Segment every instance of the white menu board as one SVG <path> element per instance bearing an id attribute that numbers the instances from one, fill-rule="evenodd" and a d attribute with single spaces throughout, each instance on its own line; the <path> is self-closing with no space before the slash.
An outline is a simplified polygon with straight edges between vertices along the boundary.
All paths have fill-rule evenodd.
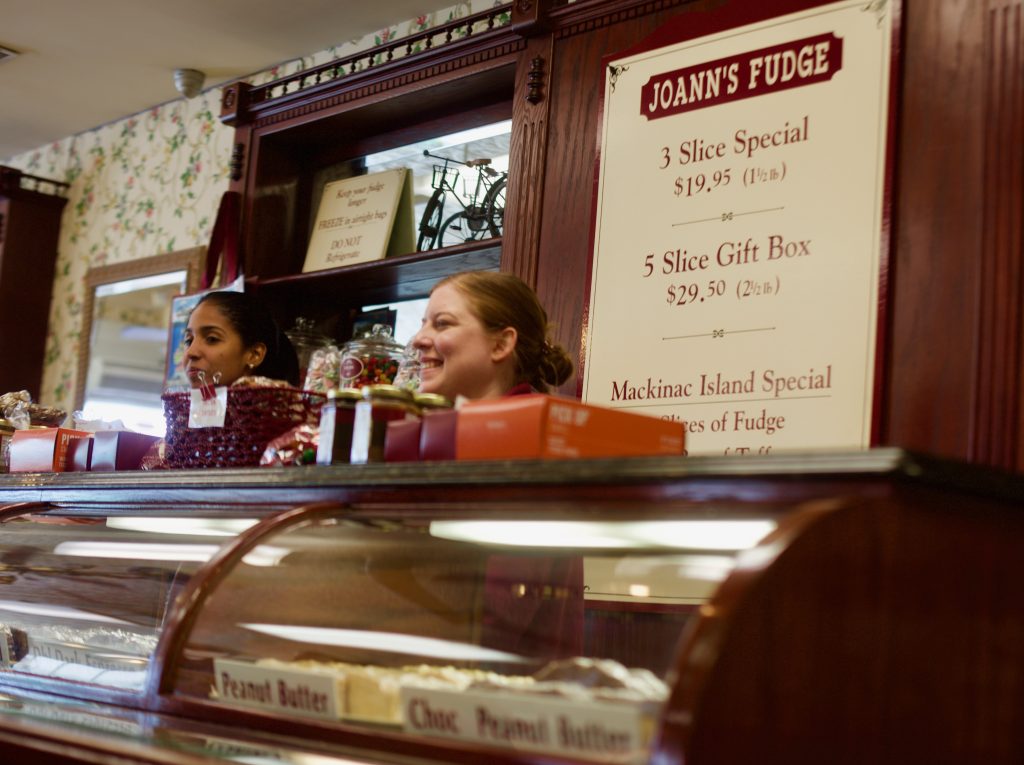
<path id="1" fill-rule="evenodd" d="M 880 275 L 887 252 L 887 153 L 893 20 L 889 2 L 845 1 L 820 6 L 607 60 L 582 389 L 583 401 L 686 422 L 688 454 L 764 454 L 788 449 L 863 448 L 870 446 L 875 379 Z"/>

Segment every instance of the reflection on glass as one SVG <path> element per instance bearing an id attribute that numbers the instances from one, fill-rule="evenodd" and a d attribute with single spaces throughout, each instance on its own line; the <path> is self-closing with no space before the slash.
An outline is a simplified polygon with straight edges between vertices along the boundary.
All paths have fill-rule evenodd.
<path id="1" fill-rule="evenodd" d="M 615 523 L 540 521 L 433 521 L 430 525 L 430 535 L 441 538 L 501 546 L 626 549 L 663 548 L 734 551 L 751 547 L 776 528 L 776 523 L 766 520 L 730 520 L 726 521 L 670 521 Z"/>
<path id="2" fill-rule="evenodd" d="M 326 646 L 334 646 L 417 656 L 427 659 L 436 659 L 452 661 L 524 662 L 524 658 L 515 654 L 483 648 L 469 643 L 370 630 L 353 630 L 272 624 L 247 623 L 240 626 L 253 631 L 293 641 Z"/>
<path id="3" fill-rule="evenodd" d="M 132 531 L 140 531 L 150 533 L 201 536 L 233 537 L 258 523 L 258 519 L 248 518 L 199 518 L 177 517 L 111 517 L 106 520 L 106 527 Z"/>
<path id="4" fill-rule="evenodd" d="M 0 611 L 4 611 L 33 616 L 41 616 L 61 620 L 84 621 L 97 622 L 113 624 L 130 624 L 127 621 L 96 613 L 82 610 L 77 608 L 52 605 L 30 603 L 5 600 L 0 600 Z"/>

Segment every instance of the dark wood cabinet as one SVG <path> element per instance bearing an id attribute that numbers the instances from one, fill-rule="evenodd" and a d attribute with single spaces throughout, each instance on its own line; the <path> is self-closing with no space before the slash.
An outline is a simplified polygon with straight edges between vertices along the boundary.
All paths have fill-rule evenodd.
<path id="1" fill-rule="evenodd" d="M 348 318 L 362 305 L 425 297 L 434 283 L 445 274 L 463 270 L 500 268 L 502 239 L 485 239 L 440 250 L 418 252 L 366 263 L 303 274 L 302 268 L 319 197 L 324 184 L 346 173 L 360 174 L 360 164 L 367 155 L 512 118 L 518 51 L 524 47 L 523 25 L 510 6 L 501 6 L 350 57 L 264 85 L 233 84 L 224 90 L 221 119 L 236 129 L 231 189 L 242 194 L 239 246 L 247 285 L 272 304 L 285 324 L 301 313 L 341 340 L 346 339 Z"/>
<path id="2" fill-rule="evenodd" d="M 37 401 L 40 393 L 61 216 L 66 202 L 67 185 L 21 172 L 12 168 L 0 167 L 0 324 L 3 328 L 0 338 L 0 392 L 26 389 Z"/>
<path id="3" fill-rule="evenodd" d="M 223 119 L 236 129 L 231 188 L 244 196 L 241 243 L 246 275 L 288 313 L 314 308 L 325 315 L 345 309 L 363 289 L 375 299 L 423 295 L 440 273 L 461 268 L 496 267 L 518 274 L 535 286 L 563 345 L 578 355 L 584 334 L 602 57 L 634 46 L 674 17 L 743 5 L 709 0 L 589 0 L 569 4 L 543 0 L 500 6 L 478 16 L 471 35 L 457 22 L 263 85 L 236 84 L 224 90 Z M 1021 196 L 1024 191 L 1024 164 L 1020 160 L 1023 0 L 985 0 L 976 4 L 951 0 L 903 0 L 899 3 L 900 61 L 896 95 L 895 181 L 885 337 L 877 442 L 1014 470 L 1024 469 L 1024 391 L 1021 386 L 1024 357 Z M 435 254 L 299 276 L 315 190 L 330 167 L 366 153 L 492 118 L 498 114 L 513 119 L 504 236 L 456 254 Z M 575 380 L 560 392 L 575 395 Z"/>

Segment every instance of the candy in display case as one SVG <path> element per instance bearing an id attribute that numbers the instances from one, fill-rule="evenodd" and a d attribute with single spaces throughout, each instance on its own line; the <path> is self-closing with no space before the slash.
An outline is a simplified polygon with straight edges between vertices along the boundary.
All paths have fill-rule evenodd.
<path id="1" fill-rule="evenodd" d="M 296 517 L 294 524 L 279 526 L 234 565 L 227 566 L 186 629 L 181 662 L 170 685 L 174 696 L 281 717 L 311 719 L 434 741 L 452 740 L 493 750 L 564 756 L 583 761 L 632 763 L 647 761 L 670 690 L 669 683 L 683 631 L 698 607 L 732 567 L 739 552 L 755 545 L 777 526 L 772 517 L 661 521 L 630 518 L 627 507 L 603 521 L 551 520 L 515 507 L 502 519 L 459 518 L 424 509 L 401 518 L 329 514 Z M 273 565 L 246 563 L 255 550 L 273 552 Z"/>

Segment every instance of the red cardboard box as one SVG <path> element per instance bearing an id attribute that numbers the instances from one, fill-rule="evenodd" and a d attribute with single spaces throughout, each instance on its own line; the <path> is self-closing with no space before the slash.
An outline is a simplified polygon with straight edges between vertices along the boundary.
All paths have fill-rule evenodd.
<path id="1" fill-rule="evenodd" d="M 102 472 L 139 469 L 142 459 L 153 444 L 160 440 L 154 436 L 128 431 L 99 431 L 94 434 L 91 464 L 91 471 Z"/>
<path id="2" fill-rule="evenodd" d="M 453 409 L 442 409 L 423 412 L 419 447 L 420 459 L 424 461 L 451 460 L 456 458 L 456 426 L 458 411 Z"/>
<path id="3" fill-rule="evenodd" d="M 682 454 L 684 446 L 684 429 L 682 424 L 613 409 L 585 404 L 572 399 L 541 394 L 531 394 L 500 399 L 469 402 L 459 409 L 456 430 L 456 456 L 461 460 L 601 457 Z"/>
<path id="4" fill-rule="evenodd" d="M 91 436 L 90 437 L 78 439 L 73 439 L 69 442 L 66 455 L 65 466 L 65 471 L 89 471 L 91 467 L 93 440 Z"/>
<path id="5" fill-rule="evenodd" d="M 41 428 L 39 429 L 17 430 L 12 437 L 10 453 L 10 472 L 65 472 L 68 444 L 73 440 L 88 438 L 91 433 L 64 428 Z"/>
<path id="6" fill-rule="evenodd" d="M 421 424 L 419 419 L 408 419 L 404 420 L 396 420 L 388 422 L 385 438 L 384 453 L 384 462 L 390 462 L 417 461 L 420 456 L 420 442 Z"/>

